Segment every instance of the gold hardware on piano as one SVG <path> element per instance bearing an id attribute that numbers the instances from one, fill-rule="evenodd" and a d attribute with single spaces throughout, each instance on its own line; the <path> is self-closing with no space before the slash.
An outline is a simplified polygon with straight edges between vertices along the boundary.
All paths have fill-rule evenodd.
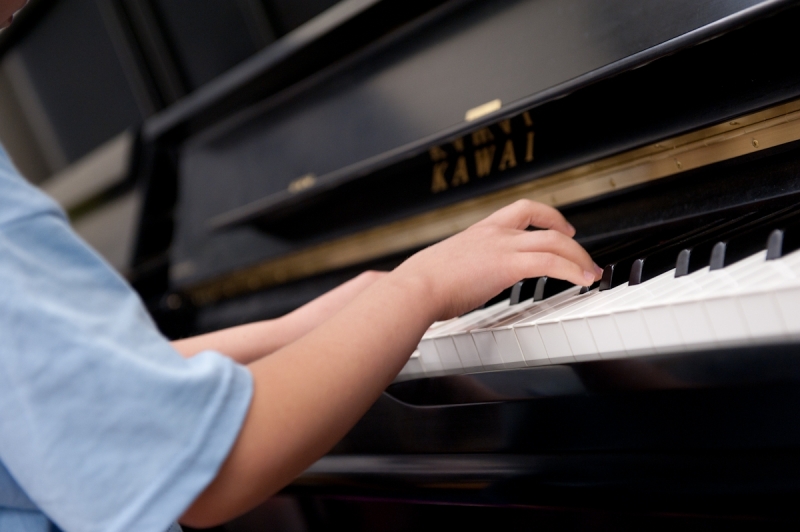
<path id="1" fill-rule="evenodd" d="M 502 107 L 502 103 L 500 99 L 496 99 L 468 110 L 465 115 L 465 120 L 468 122 L 476 120 L 498 110 Z"/>
<path id="2" fill-rule="evenodd" d="M 296 193 L 310 188 L 314 186 L 316 182 L 316 176 L 312 174 L 307 174 L 291 182 L 288 186 L 288 191 L 291 193 Z"/>
<path id="3" fill-rule="evenodd" d="M 559 207 L 740 156 L 800 139 L 800 101 L 793 101 L 686 134 L 576 167 L 499 191 L 321 244 L 189 287 L 186 291 L 196 305 L 206 305 L 227 297 L 238 295 L 427 245 L 455 234 L 501 207 L 518 199 L 526 198 Z M 470 177 L 459 173 L 459 147 L 464 151 L 463 138 L 448 145 L 432 148 L 429 153 L 434 164 L 432 192 L 440 192 Z M 522 150 L 527 160 L 533 160 L 533 133 L 531 129 L 524 146 L 511 146 L 511 155 L 503 154 L 497 166 L 499 170 L 517 163 L 517 154 Z M 488 141 L 487 130 L 477 130 L 471 137 L 473 148 Z M 437 178 L 436 163 L 447 163 L 452 169 L 443 168 Z M 496 153 L 491 154 L 490 162 L 494 160 Z"/>

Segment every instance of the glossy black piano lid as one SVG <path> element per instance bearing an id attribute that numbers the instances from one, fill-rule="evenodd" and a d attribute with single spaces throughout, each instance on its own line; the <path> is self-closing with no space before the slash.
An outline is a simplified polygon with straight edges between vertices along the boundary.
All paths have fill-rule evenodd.
<path id="1" fill-rule="evenodd" d="M 201 135 L 183 149 L 180 177 L 182 195 L 179 206 L 179 229 L 173 256 L 178 263 L 187 261 L 193 265 L 172 278 L 180 285 L 292 251 L 300 246 L 432 208 L 599 157 L 707 123 L 735 113 L 787 99 L 796 84 L 783 83 L 777 88 L 764 88 L 760 80 L 774 77 L 742 75 L 742 79 L 756 79 L 759 91 L 734 83 L 727 84 L 753 97 L 728 96 L 719 100 L 736 105 L 703 108 L 715 95 L 704 93 L 676 119 L 672 110 L 681 105 L 667 97 L 653 101 L 626 93 L 626 102 L 646 110 L 660 109 L 666 124 L 622 128 L 622 121 L 584 122 L 578 109 L 599 110 L 603 101 L 574 96 L 541 108 L 540 123 L 553 125 L 559 133 L 550 141 L 545 131 L 537 129 L 537 171 L 509 172 L 504 179 L 476 181 L 437 197 L 430 197 L 430 160 L 421 175 L 399 170 L 390 176 L 377 176 L 366 189 L 351 191 L 344 185 L 393 161 L 391 153 L 381 155 L 380 165 L 339 172 L 339 168 L 409 142 L 423 142 L 425 137 L 454 125 L 462 127 L 464 109 L 482 102 L 480 91 L 522 102 L 524 92 L 534 98 L 553 96 L 539 84 L 558 83 L 547 76 L 565 75 L 568 51 L 577 54 L 572 69 L 590 68 L 594 61 L 613 61 L 645 43 L 633 32 L 611 45 L 618 37 L 614 23 L 586 35 L 607 38 L 590 53 L 581 47 L 587 43 L 579 39 L 561 48 L 560 35 L 543 31 L 538 34 L 509 21 L 509 13 L 530 16 L 547 6 L 572 21 L 572 31 L 579 31 L 574 13 L 568 16 L 548 2 L 474 2 L 449 11 L 394 38 L 331 73 L 305 92 L 287 93 L 285 100 L 266 102 L 265 107 Z M 249 228 L 235 228 L 217 233 L 208 226 L 211 219 L 257 200 L 282 195 L 290 182 L 310 171 L 319 176 L 336 171 L 313 188 L 288 199 L 301 206 L 286 220 L 276 222 L 288 233 L 296 230 L 305 235 L 298 242 L 277 237 Z M 314 191 L 339 186 L 342 192 L 320 207 Z M 559 141 L 565 134 L 593 148 L 593 153 L 570 153 L 573 144 Z M 723 4 L 709 3 L 680 24 L 700 24 L 700 18 L 713 16 L 706 9 Z M 554 40 L 549 47 L 531 41 L 536 34 Z M 574 97 L 574 112 L 565 117 L 560 111 Z M 495 71 L 497 62 L 509 69 L 502 76 Z M 509 48 L 509 39 L 521 39 L 517 48 Z M 540 50 L 558 50 L 560 62 L 554 61 L 552 53 Z M 588 15 L 603 17 L 587 4 Z M 642 10 L 631 8 L 629 16 L 642 15 Z M 613 108 L 600 109 L 603 116 L 612 114 Z M 642 123 L 647 112 L 634 112 Z M 416 191 L 425 195 L 421 205 Z M 677 61 L 670 68 L 682 71 Z M 692 81 L 677 79 L 687 87 Z M 408 186 L 400 189 L 405 175 Z M 492 63 L 487 70 L 480 62 Z"/>

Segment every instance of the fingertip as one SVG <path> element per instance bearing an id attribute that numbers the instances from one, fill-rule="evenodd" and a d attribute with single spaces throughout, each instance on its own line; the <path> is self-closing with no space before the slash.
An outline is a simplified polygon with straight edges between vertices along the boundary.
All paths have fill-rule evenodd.
<path id="1" fill-rule="evenodd" d="M 577 231 L 576 230 L 574 226 L 568 222 L 566 222 L 566 224 L 568 232 L 568 236 L 573 237 L 574 237 Z"/>
<path id="2" fill-rule="evenodd" d="M 592 272 L 588 271 L 584 271 L 584 282 L 580 284 L 584 286 L 590 286 L 595 282 L 596 278 L 596 274 Z"/>

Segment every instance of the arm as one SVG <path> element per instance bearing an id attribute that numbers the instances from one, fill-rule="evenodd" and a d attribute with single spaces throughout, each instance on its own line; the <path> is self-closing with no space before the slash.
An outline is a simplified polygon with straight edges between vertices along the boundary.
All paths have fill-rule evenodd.
<path id="1" fill-rule="evenodd" d="M 575 230 L 552 208 L 522 200 L 498 212 L 460 234 L 420 252 L 368 288 L 332 318 L 301 339 L 250 365 L 255 387 L 251 406 L 236 443 L 214 481 L 205 490 L 182 517 L 187 525 L 206 526 L 225 521 L 252 508 L 283 487 L 344 436 L 395 377 L 431 323 L 466 312 L 522 278 L 549 275 L 587 286 L 601 274 L 587 253 L 571 238 Z M 553 230 L 524 232 L 529 224 Z"/>
<path id="2" fill-rule="evenodd" d="M 367 271 L 288 314 L 279 318 L 248 324 L 172 342 L 172 346 L 185 357 L 190 357 L 204 350 L 214 350 L 224 354 L 242 364 L 248 364 L 289 344 L 308 333 L 340 310 L 366 288 L 385 275 L 385 272 Z"/>

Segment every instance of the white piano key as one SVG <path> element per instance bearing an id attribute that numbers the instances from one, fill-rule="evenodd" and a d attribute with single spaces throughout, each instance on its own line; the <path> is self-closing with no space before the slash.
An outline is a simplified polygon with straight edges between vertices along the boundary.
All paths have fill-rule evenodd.
<path id="1" fill-rule="evenodd" d="M 572 351 L 561 323 L 555 322 L 553 323 L 545 323 L 537 325 L 549 360 L 554 363 L 568 362 L 575 361 Z"/>
<path id="2" fill-rule="evenodd" d="M 572 352 L 575 359 L 579 361 L 584 360 L 592 360 L 600 358 L 599 352 L 585 318 L 561 322 Z"/>
<path id="3" fill-rule="evenodd" d="M 429 340 L 423 339 L 419 344 L 418 349 L 420 353 L 420 361 L 424 371 L 427 376 L 435 376 L 444 374 L 444 368 L 433 340 Z"/>
<path id="4" fill-rule="evenodd" d="M 545 347 L 540 334 L 538 328 L 534 326 L 529 326 L 525 327 L 512 329 L 517 339 L 527 365 L 532 366 L 545 365 L 550 363 Z"/>
<path id="5" fill-rule="evenodd" d="M 491 331 L 480 331 L 472 334 L 473 339 L 484 368 L 489 369 L 498 369 L 503 367 L 503 360 L 498 346 Z"/>
<path id="6" fill-rule="evenodd" d="M 762 293 L 743 294 L 737 297 L 749 330 L 753 338 L 765 338 L 772 337 L 779 338 L 788 336 L 788 331 L 784 324 L 778 304 L 772 293 L 768 292 Z"/>
<path id="7" fill-rule="evenodd" d="M 473 339 L 470 334 L 461 334 L 450 338 L 453 342 L 461 359 L 463 367 L 468 371 L 472 371 L 483 368 L 483 366 Z"/>
<path id="8" fill-rule="evenodd" d="M 672 309 L 674 318 L 685 344 L 693 346 L 703 346 L 712 345 L 717 343 L 715 336 L 704 307 L 701 301 L 690 301 L 672 305 Z"/>
<path id="9" fill-rule="evenodd" d="M 493 331 L 494 338 L 499 349 L 503 361 L 504 367 L 509 368 L 522 367 L 526 366 L 525 360 L 513 330 L 509 328 L 504 328 Z"/>
<path id="10" fill-rule="evenodd" d="M 454 374 L 461 373 L 463 369 L 463 365 L 452 339 L 447 337 L 442 338 L 435 338 L 433 342 L 439 355 L 443 369 L 449 374 Z"/>
<path id="11" fill-rule="evenodd" d="M 613 318 L 611 315 L 598 315 L 585 318 L 600 353 L 601 357 L 606 358 L 612 356 L 624 356 L 626 352 L 625 347 Z"/>
<path id="12" fill-rule="evenodd" d="M 792 288 L 777 290 L 774 294 L 784 324 L 785 324 L 787 332 L 790 338 L 796 339 L 800 338 L 800 286 L 793 286 Z"/>
<path id="13" fill-rule="evenodd" d="M 636 310 L 627 310 L 611 314 L 621 338 L 626 352 L 629 356 L 646 355 L 655 353 L 655 347 L 650 336 L 641 313 Z"/>
<path id="14" fill-rule="evenodd" d="M 467 329 L 484 320 L 489 316 L 506 309 L 509 307 L 509 301 L 507 300 L 486 308 L 474 311 L 454 319 L 443 322 L 440 326 L 428 330 L 423 337 L 423 339 L 430 339 L 445 336 L 462 332 Z"/>
<path id="15" fill-rule="evenodd" d="M 537 324 L 546 321 L 558 322 L 564 316 L 580 310 L 590 305 L 597 299 L 603 299 L 603 294 L 596 289 L 591 292 L 570 298 L 548 308 L 545 312 L 533 315 L 530 317 L 515 324 L 514 328 Z"/>
<path id="16" fill-rule="evenodd" d="M 672 310 L 669 306 L 660 306 L 658 307 L 652 307 L 645 310 L 638 310 L 646 326 L 654 347 L 657 353 L 665 353 L 684 350 L 685 346 L 674 318 Z"/>
<path id="17" fill-rule="evenodd" d="M 409 380 L 424 377 L 425 374 L 421 364 L 419 351 L 415 350 L 395 380 L 398 381 Z"/>
<path id="18" fill-rule="evenodd" d="M 721 297 L 702 301 L 706 311 L 705 314 L 708 318 L 715 337 L 719 341 L 720 345 L 734 345 L 737 343 L 745 343 L 750 337 L 750 332 L 741 310 L 735 298 L 731 297 Z"/>

